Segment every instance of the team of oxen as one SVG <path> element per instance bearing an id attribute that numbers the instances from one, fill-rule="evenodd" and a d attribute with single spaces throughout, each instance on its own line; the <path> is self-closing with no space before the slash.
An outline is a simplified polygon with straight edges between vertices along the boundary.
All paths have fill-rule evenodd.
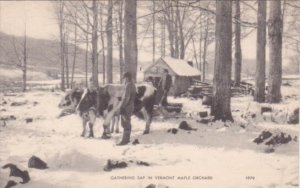
<path id="1" fill-rule="evenodd" d="M 100 87 L 96 90 L 91 90 L 87 88 L 83 89 L 74 89 L 66 93 L 58 106 L 63 109 L 73 109 L 81 116 L 83 129 L 81 136 L 86 136 L 87 124 L 89 127 L 89 132 L 88 137 L 94 137 L 93 127 L 97 118 L 100 117 L 104 118 L 103 127 L 103 136 L 114 131 L 114 126 L 116 123 L 116 132 L 120 131 L 118 126 L 120 114 L 119 110 L 119 106 L 124 90 L 124 86 L 120 84 L 107 84 L 107 85 Z M 156 88 L 152 85 L 148 83 L 142 83 L 140 84 L 136 84 L 136 95 L 134 107 L 134 113 L 137 115 L 142 114 L 146 122 L 144 134 L 148 134 L 150 131 L 150 126 L 152 119 L 152 114 L 157 94 Z M 103 139 L 107 137 L 102 136 Z"/>

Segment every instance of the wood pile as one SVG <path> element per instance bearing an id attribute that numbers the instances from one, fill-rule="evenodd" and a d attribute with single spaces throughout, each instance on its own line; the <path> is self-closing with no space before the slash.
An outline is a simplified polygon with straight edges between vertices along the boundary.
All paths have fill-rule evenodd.
<path id="1" fill-rule="evenodd" d="M 165 106 L 163 107 L 157 106 L 159 105 L 154 105 L 154 110 L 152 115 L 153 117 L 161 115 L 165 117 L 167 117 L 171 114 L 177 114 L 182 112 L 182 107 L 183 107 L 182 103 L 169 103 Z"/>
<path id="2" fill-rule="evenodd" d="M 182 96 L 193 98 L 202 98 L 205 96 L 212 97 L 213 87 L 212 83 L 205 82 L 198 80 L 194 79 L 193 82 L 193 83 L 188 89 L 188 91 Z M 231 92 L 232 96 L 242 96 L 250 94 L 253 94 L 254 89 L 252 84 L 245 82 L 240 82 L 240 84 L 239 86 L 235 86 L 233 83 L 231 87 Z"/>

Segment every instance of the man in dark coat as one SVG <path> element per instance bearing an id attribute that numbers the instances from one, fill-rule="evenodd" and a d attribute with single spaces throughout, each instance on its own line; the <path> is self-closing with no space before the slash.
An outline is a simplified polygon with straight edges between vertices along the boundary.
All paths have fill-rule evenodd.
<path id="1" fill-rule="evenodd" d="M 162 97 L 159 103 L 160 106 L 166 106 L 167 104 L 167 99 L 168 93 L 172 84 L 172 79 L 170 75 L 168 74 L 168 70 L 166 69 L 164 69 L 163 75 L 159 84 L 159 87 L 162 91 Z"/>
<path id="2" fill-rule="evenodd" d="M 98 93 L 99 86 L 93 82 L 93 78 L 91 76 L 88 83 L 88 88 L 90 91 L 94 91 L 94 92 Z M 99 99 L 97 96 L 96 100 L 96 104 L 95 109 L 96 109 L 100 108 L 99 107 Z M 95 110 L 96 112 L 96 114 L 94 115 L 99 116 L 99 112 L 96 110 Z"/>
<path id="3" fill-rule="evenodd" d="M 136 94 L 136 88 L 134 83 L 133 83 L 131 74 L 129 72 L 125 72 L 127 73 L 124 73 L 123 78 L 125 81 L 125 87 L 123 95 L 119 105 L 120 105 L 121 124 L 124 130 L 123 131 L 123 136 L 121 142 L 118 144 L 116 145 L 125 145 L 129 143 L 130 142 L 131 126 L 131 117 L 133 114 L 134 110 L 134 106 Z"/>

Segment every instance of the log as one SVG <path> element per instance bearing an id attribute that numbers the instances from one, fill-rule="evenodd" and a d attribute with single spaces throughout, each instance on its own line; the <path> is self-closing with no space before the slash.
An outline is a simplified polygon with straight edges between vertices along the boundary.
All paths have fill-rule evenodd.
<path id="1" fill-rule="evenodd" d="M 261 114 L 263 114 L 265 112 L 272 112 L 272 108 L 271 107 L 267 107 L 263 106 L 261 108 Z"/>
<path id="2" fill-rule="evenodd" d="M 206 111 L 201 111 L 203 112 L 199 112 L 199 116 L 202 118 L 207 117 L 208 116 L 208 112 Z"/>
<path id="3" fill-rule="evenodd" d="M 167 112 L 173 112 L 180 113 L 182 109 L 182 107 L 170 106 L 166 106 L 165 109 Z"/>
<path id="4" fill-rule="evenodd" d="M 206 105 L 211 106 L 212 104 L 212 97 L 210 96 L 204 96 L 202 103 L 204 105 Z"/>

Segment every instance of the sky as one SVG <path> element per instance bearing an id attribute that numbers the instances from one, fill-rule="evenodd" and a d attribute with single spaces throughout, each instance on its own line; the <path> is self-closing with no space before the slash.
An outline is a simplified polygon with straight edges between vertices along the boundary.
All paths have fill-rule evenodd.
<path id="1" fill-rule="evenodd" d="M 0 1 L 1 6 L 0 15 L 1 16 L 0 21 L 0 30 L 5 33 L 19 36 L 24 34 L 25 22 L 26 20 L 26 31 L 28 36 L 36 38 L 47 39 L 53 39 L 53 37 L 57 36 L 58 32 L 58 26 L 56 21 L 54 12 L 53 7 L 53 2 L 45 1 L 33 1 L 35 2 L 27 1 Z"/>
<path id="2" fill-rule="evenodd" d="M 58 25 L 55 19 L 54 9 L 53 6 L 53 2 L 47 1 L 0 1 L 0 31 L 9 34 L 20 36 L 24 34 L 25 22 L 26 21 L 26 28 L 27 35 L 34 38 L 47 39 L 57 39 L 59 34 L 58 29 Z M 254 32 L 245 39 L 242 42 L 243 58 L 251 59 L 255 59 L 256 55 L 256 32 Z M 267 57 L 268 60 L 268 54 Z"/>

